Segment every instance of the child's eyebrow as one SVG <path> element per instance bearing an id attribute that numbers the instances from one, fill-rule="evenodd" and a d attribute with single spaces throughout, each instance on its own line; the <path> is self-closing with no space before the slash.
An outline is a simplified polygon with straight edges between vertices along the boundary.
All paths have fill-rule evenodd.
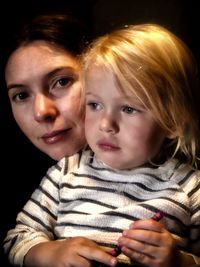
<path id="1" fill-rule="evenodd" d="M 85 95 L 89 96 L 87 95 L 97 97 L 99 96 L 93 93 L 94 92 L 87 91 L 86 90 Z"/>
<path id="2" fill-rule="evenodd" d="M 127 101 L 133 102 L 138 105 L 143 105 L 143 102 L 139 99 L 137 99 L 139 98 L 133 95 L 124 95 L 122 99 L 129 100 Z"/>

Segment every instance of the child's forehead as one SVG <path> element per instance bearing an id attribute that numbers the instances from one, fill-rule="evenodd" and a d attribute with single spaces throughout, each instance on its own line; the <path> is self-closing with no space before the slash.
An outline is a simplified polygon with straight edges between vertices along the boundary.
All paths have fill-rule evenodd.
<path id="1" fill-rule="evenodd" d="M 100 82 L 101 87 L 104 88 L 104 84 L 108 84 L 114 86 L 124 99 L 125 99 L 139 103 L 141 103 L 141 97 L 138 96 L 141 95 L 137 92 L 141 90 L 140 88 L 139 90 L 139 84 L 133 81 L 132 80 L 132 84 L 126 84 L 121 81 L 117 75 L 113 73 L 113 71 L 103 66 L 104 67 L 97 65 L 99 66 L 92 66 L 88 71 L 86 79 L 86 85 L 87 83 L 86 89 L 89 90 L 94 89 L 93 85 L 96 84 L 97 81 Z M 97 88 L 100 89 L 100 87 Z"/>
<path id="2" fill-rule="evenodd" d="M 100 81 L 105 84 L 105 83 L 109 82 L 114 83 L 116 83 L 116 78 L 112 71 L 109 69 L 104 67 L 104 66 L 97 65 L 93 65 L 88 68 L 87 69 L 85 73 L 85 79 L 86 83 L 88 83 Z"/>
<path id="3" fill-rule="evenodd" d="M 90 83 L 92 81 L 96 82 L 94 81 L 101 80 L 102 82 L 103 83 L 108 81 L 112 81 L 118 90 L 122 93 L 127 97 L 131 97 L 138 98 L 137 96 L 139 92 L 140 90 L 141 92 L 141 84 L 139 84 L 137 80 L 132 77 L 132 79 L 128 79 L 123 75 L 116 72 L 111 68 L 107 66 L 98 64 L 92 64 L 87 70 L 85 74 L 85 76 L 86 82 Z"/>
<path id="4" fill-rule="evenodd" d="M 96 63 L 92 64 L 88 67 L 86 71 L 86 75 L 89 74 L 99 73 L 100 74 L 105 75 L 105 73 L 108 74 L 113 75 L 112 71 L 109 69 L 111 68 L 109 68 L 104 65 Z"/>

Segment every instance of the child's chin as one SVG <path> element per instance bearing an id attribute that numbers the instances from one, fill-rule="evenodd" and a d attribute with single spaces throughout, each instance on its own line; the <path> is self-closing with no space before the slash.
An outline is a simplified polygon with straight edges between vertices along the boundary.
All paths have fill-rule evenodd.
<path id="1" fill-rule="evenodd" d="M 123 169 L 121 165 L 117 164 L 115 163 L 117 162 L 103 161 L 104 165 L 108 168 L 118 170 Z"/>

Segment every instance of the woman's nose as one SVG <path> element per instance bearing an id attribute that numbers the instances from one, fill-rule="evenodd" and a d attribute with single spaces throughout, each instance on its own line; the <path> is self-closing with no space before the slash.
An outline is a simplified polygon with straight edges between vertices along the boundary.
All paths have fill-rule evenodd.
<path id="1" fill-rule="evenodd" d="M 112 117 L 111 119 L 111 116 L 104 116 L 101 120 L 100 122 L 99 129 L 102 131 L 110 133 L 114 133 L 113 134 L 118 132 L 119 131 L 119 127 L 116 121 L 116 119 L 115 121 Z"/>
<path id="2" fill-rule="evenodd" d="M 36 121 L 53 121 L 55 118 L 57 114 L 57 109 L 55 103 L 56 102 L 43 94 L 39 94 L 35 97 L 34 110 L 34 116 Z"/>

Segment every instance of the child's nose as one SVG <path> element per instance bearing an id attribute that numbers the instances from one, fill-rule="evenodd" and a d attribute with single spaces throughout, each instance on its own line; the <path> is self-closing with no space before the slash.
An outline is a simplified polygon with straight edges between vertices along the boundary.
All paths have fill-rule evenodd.
<path id="1" fill-rule="evenodd" d="M 112 116 L 105 116 L 101 119 L 100 126 L 101 127 L 99 127 L 101 131 L 113 133 L 115 133 L 119 131 L 119 128 L 117 123 L 116 120 L 113 120 L 115 119 L 110 117 Z"/>

